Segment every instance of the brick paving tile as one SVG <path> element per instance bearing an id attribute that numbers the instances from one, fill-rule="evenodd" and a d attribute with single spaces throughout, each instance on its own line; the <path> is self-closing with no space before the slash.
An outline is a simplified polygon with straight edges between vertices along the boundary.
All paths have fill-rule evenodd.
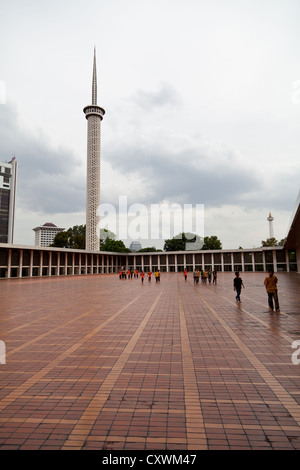
<path id="1" fill-rule="evenodd" d="M 219 273 L 217 285 L 200 283 L 194 287 L 191 272 L 186 283 L 181 273 L 162 273 L 161 283 L 141 283 L 139 279 L 120 280 L 118 274 L 1 280 L 0 303 L 0 338 L 6 344 L 6 364 L 0 364 L 0 450 L 57 450 L 62 449 L 95 450 L 300 450 L 300 365 L 292 363 L 292 342 L 300 338 L 300 276 L 295 273 L 278 273 L 281 314 L 269 312 L 263 283 L 265 273 L 241 273 L 245 286 L 239 304 L 234 298 L 232 273 Z"/>

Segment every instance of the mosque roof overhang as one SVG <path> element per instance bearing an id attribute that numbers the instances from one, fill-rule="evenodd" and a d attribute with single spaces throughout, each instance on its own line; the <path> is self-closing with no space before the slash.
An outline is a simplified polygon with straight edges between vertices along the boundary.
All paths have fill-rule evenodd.
<path id="1" fill-rule="evenodd" d="M 300 247 L 300 190 L 299 192 L 293 213 L 285 244 L 283 248 L 290 249 L 295 249 L 299 247 Z"/>

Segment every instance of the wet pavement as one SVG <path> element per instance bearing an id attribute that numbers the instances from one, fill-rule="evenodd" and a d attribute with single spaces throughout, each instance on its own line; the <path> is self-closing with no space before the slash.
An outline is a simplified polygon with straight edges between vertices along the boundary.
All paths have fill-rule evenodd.
<path id="1" fill-rule="evenodd" d="M 241 303 L 237 302 L 233 290 L 233 273 L 219 273 L 217 284 L 194 284 L 191 272 L 186 282 L 182 274 L 162 273 L 160 282 L 137 279 L 120 279 L 117 274 L 5 280 L 0 281 L 0 339 L 5 345 L 5 363 L 0 364 L 0 449 L 54 449 L 143 450 L 156 449 L 173 450 L 270 449 L 291 450 L 300 448 L 300 275 L 296 273 L 278 273 L 280 313 L 269 312 L 263 273 L 240 273 L 245 286 L 241 294 Z"/>

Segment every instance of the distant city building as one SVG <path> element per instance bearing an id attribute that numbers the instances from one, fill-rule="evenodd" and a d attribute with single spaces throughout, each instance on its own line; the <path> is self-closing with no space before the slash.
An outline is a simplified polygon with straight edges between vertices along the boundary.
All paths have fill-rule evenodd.
<path id="1" fill-rule="evenodd" d="M 32 230 L 35 231 L 35 246 L 47 247 L 51 245 L 57 233 L 61 232 L 65 230 L 65 228 L 60 228 L 53 224 L 48 222 L 41 226 L 36 227 Z"/>
<path id="2" fill-rule="evenodd" d="M 17 175 L 17 162 L 14 157 L 10 162 L 0 162 L 0 243 L 7 243 L 12 244 L 13 242 L 14 229 L 15 211 L 16 189 Z"/>
<path id="3" fill-rule="evenodd" d="M 132 241 L 129 248 L 132 252 L 137 252 L 142 249 L 142 246 L 140 242 L 138 241 Z"/>

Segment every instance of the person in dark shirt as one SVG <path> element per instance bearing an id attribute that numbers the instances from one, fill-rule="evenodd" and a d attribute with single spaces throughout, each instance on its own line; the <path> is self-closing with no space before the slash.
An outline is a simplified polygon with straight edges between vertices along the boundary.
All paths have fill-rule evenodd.
<path id="1" fill-rule="evenodd" d="M 240 295 L 242 287 L 245 288 L 242 280 L 239 275 L 239 271 L 235 272 L 235 276 L 233 283 L 233 288 L 236 293 L 236 301 L 237 301 L 241 302 L 240 297 Z"/>

